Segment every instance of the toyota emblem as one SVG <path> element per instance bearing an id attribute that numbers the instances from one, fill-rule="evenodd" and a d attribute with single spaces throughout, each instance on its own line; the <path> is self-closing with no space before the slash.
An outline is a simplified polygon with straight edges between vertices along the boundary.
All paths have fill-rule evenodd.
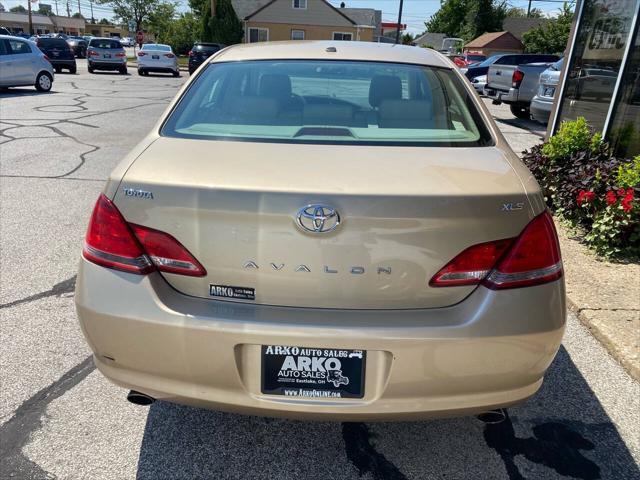
<path id="1" fill-rule="evenodd" d="M 340 223 L 340 217 L 336 209 L 327 205 L 319 204 L 312 204 L 304 207 L 297 211 L 296 222 L 299 227 L 305 231 L 313 233 L 327 233 L 336 229 Z"/>

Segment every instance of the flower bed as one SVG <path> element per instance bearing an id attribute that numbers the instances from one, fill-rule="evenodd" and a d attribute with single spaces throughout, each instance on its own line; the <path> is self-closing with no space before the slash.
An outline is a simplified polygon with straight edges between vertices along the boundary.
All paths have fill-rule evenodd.
<path id="1" fill-rule="evenodd" d="M 557 133 L 549 141 L 535 147 L 524 155 L 523 159 L 540 184 L 548 206 L 555 214 L 583 232 L 584 241 L 600 255 L 606 257 L 640 257 L 640 156 L 630 159 L 615 157 L 601 135 L 592 131 L 583 117 L 575 121 L 564 122 Z"/>

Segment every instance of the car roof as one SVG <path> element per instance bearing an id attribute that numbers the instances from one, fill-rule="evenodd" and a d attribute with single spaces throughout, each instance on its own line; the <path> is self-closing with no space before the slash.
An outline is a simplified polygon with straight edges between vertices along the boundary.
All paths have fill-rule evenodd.
<path id="1" fill-rule="evenodd" d="M 442 55 L 434 50 L 418 47 L 402 45 L 368 42 L 336 41 L 287 41 L 283 42 L 262 42 L 246 44 L 238 44 L 225 49 L 208 61 L 212 63 L 222 61 L 263 60 L 288 59 L 333 60 L 352 60 L 416 64 L 448 68 L 452 68 L 452 63 Z"/>
<path id="2" fill-rule="evenodd" d="M 119 41 L 119 37 L 91 37 L 92 40 L 110 40 Z"/>
<path id="3" fill-rule="evenodd" d="M 28 41 L 29 39 L 22 37 L 10 35 L 4 35 L 0 34 L 0 38 L 3 39 L 11 39 L 15 40 Z"/>

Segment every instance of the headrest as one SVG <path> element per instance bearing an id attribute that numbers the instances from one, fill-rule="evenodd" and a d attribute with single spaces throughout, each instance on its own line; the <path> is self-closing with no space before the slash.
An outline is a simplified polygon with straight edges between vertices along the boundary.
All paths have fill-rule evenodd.
<path id="1" fill-rule="evenodd" d="M 383 99 L 396 99 L 398 100 L 402 98 L 402 85 L 401 80 L 398 76 L 382 75 L 379 75 L 372 77 L 369 90 L 369 102 L 372 107 L 379 107 Z"/>
<path id="2" fill-rule="evenodd" d="M 262 96 L 272 98 L 289 98 L 291 95 L 291 82 L 289 76 L 284 74 L 265 74 L 260 78 L 259 95 Z"/>

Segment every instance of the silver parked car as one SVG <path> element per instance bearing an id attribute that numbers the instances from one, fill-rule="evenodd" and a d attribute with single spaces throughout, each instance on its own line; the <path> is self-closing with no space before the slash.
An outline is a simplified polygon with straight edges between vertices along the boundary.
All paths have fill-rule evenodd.
<path id="1" fill-rule="evenodd" d="M 23 38 L 11 36 L 0 35 L 0 87 L 33 86 L 39 91 L 46 92 L 51 90 L 54 79 L 54 69 L 44 53 L 32 42 Z"/>
<path id="2" fill-rule="evenodd" d="M 116 70 L 123 74 L 127 74 L 127 60 L 125 50 L 117 39 L 105 38 L 94 38 L 90 39 L 87 52 L 88 70 L 90 74 L 97 70 Z"/>
<path id="3" fill-rule="evenodd" d="M 540 76 L 538 90 L 531 102 L 530 110 L 531 116 L 535 121 L 545 124 L 548 122 L 553 104 L 554 97 L 559 81 L 564 59 L 560 60 L 547 68 Z"/>

